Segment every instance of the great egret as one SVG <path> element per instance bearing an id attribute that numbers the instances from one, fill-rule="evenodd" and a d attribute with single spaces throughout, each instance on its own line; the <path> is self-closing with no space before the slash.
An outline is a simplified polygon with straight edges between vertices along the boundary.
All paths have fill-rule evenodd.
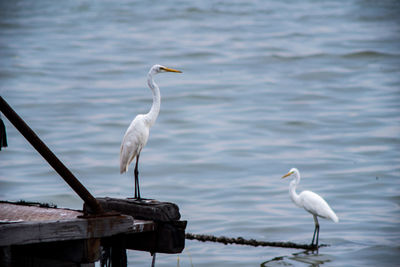
<path id="1" fill-rule="evenodd" d="M 312 240 L 311 245 L 314 245 L 314 241 L 316 236 L 316 245 L 318 248 L 319 228 L 318 217 L 329 219 L 336 223 L 340 222 L 337 216 L 327 203 L 322 197 L 315 193 L 310 191 L 304 191 L 299 194 L 296 193 L 296 188 L 300 181 L 300 173 L 297 168 L 293 168 L 286 174 L 281 178 L 285 178 L 291 175 L 294 175 L 294 179 L 290 182 L 289 191 L 290 196 L 293 202 L 299 207 L 303 207 L 307 211 L 312 214 L 314 219 L 315 225 L 314 235 Z"/>
<path id="2" fill-rule="evenodd" d="M 159 73 L 166 72 L 170 72 L 181 73 L 181 71 L 159 65 L 154 65 L 150 70 L 147 76 L 147 82 L 153 94 L 153 102 L 150 111 L 146 114 L 140 114 L 135 117 L 128 128 L 122 140 L 120 152 L 120 172 L 121 174 L 128 171 L 129 164 L 136 158 L 135 171 L 134 169 L 135 183 L 135 198 L 140 200 L 140 197 L 138 164 L 141 151 L 146 144 L 149 136 L 150 127 L 154 124 L 158 116 L 160 109 L 160 103 L 161 99 L 160 94 L 160 89 L 154 81 L 153 76 Z"/>

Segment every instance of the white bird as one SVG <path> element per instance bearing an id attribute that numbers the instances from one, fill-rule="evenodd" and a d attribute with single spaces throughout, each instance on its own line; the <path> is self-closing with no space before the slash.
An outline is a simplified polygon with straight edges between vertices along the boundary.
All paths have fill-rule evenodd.
<path id="1" fill-rule="evenodd" d="M 158 116 L 160 109 L 160 104 L 161 98 L 160 93 L 160 89 L 154 81 L 153 76 L 159 73 L 166 72 L 170 72 L 181 73 L 181 71 L 159 65 L 154 65 L 150 70 L 147 76 L 147 82 L 153 94 L 153 102 L 150 111 L 146 114 L 140 114 L 135 117 L 126 131 L 121 144 L 120 155 L 120 173 L 128 172 L 128 168 L 131 162 L 136 158 L 135 171 L 134 169 L 135 183 L 135 198 L 140 200 L 139 179 L 138 164 L 141 151 L 146 144 L 149 136 L 150 127 L 154 124 Z"/>
<path id="2" fill-rule="evenodd" d="M 307 211 L 313 215 L 314 220 L 315 224 L 315 228 L 313 238 L 311 243 L 312 247 L 314 245 L 315 235 L 316 237 L 316 242 L 315 246 L 318 247 L 319 229 L 318 217 L 329 219 L 336 223 L 340 222 L 337 216 L 327 203 L 322 197 L 315 193 L 310 191 L 304 191 L 299 194 L 296 193 L 296 188 L 300 181 L 300 173 L 297 168 L 293 168 L 286 174 L 281 178 L 285 178 L 291 175 L 294 175 L 294 178 L 291 182 L 289 186 L 289 193 L 292 200 L 298 207 L 303 207 Z"/>

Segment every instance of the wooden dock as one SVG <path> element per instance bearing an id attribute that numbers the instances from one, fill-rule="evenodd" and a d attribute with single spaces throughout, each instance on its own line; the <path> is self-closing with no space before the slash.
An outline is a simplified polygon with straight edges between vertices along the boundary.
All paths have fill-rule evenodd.
<path id="1" fill-rule="evenodd" d="M 108 255 L 113 266 L 126 266 L 126 249 L 142 250 L 152 253 L 180 253 L 184 247 L 186 221 L 179 221 L 180 215 L 176 205 L 172 203 L 159 202 L 154 200 L 148 201 L 140 201 L 105 198 L 99 200 L 106 213 L 98 215 L 88 215 L 82 211 L 48 207 L 42 207 L 36 204 L 28 203 L 18 203 L 0 202 L 0 266 L 94 266 L 94 262 L 99 261 L 102 256 L 112 251 L 115 255 Z M 137 215 L 138 210 L 141 214 L 141 220 L 131 215 Z M 142 218 L 143 216 L 152 218 L 151 220 Z M 118 211 L 122 205 L 123 213 Z"/>

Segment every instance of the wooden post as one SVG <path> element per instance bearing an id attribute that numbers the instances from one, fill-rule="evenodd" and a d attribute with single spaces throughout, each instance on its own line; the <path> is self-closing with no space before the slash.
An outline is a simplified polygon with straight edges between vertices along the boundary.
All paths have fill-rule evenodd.
<path id="1" fill-rule="evenodd" d="M 144 232 L 136 234 L 126 234 L 126 248 L 136 250 L 147 251 L 151 253 L 155 252 L 166 253 L 179 253 L 184 249 L 185 243 L 185 231 L 187 223 L 186 221 L 179 221 L 180 217 L 179 208 L 176 204 L 168 202 L 162 202 L 155 200 L 147 200 L 123 199 L 109 198 L 97 198 L 104 211 L 115 211 L 125 215 L 129 215 L 136 219 L 137 218 L 154 221 L 156 225 L 155 231 L 149 232 Z M 84 205 L 84 209 L 87 209 L 86 205 Z"/>
<path id="2" fill-rule="evenodd" d="M 119 235 L 108 238 L 104 238 L 101 243 L 102 249 L 102 254 L 100 263 L 102 267 L 107 266 L 111 263 L 111 267 L 127 267 L 126 240 L 126 235 Z"/>
<path id="3" fill-rule="evenodd" d="M 126 242 L 126 248 L 128 249 L 146 251 L 153 253 L 153 252 L 162 253 L 172 254 L 181 253 L 185 246 L 185 230 L 187 223 L 186 221 L 178 221 L 174 222 L 157 222 L 157 228 L 155 232 L 151 232 L 132 235 L 128 235 Z"/>

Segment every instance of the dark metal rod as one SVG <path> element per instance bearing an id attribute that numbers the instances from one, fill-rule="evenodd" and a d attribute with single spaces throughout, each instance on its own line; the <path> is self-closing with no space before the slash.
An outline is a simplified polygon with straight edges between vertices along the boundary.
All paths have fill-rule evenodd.
<path id="1" fill-rule="evenodd" d="M 95 198 L 91 194 L 79 181 L 71 172 L 57 157 L 44 143 L 34 132 L 22 119 L 8 104 L 0 95 L 0 110 L 8 119 L 29 142 L 42 156 L 55 170 L 65 181 L 95 213 L 103 213 L 103 209 Z"/>

